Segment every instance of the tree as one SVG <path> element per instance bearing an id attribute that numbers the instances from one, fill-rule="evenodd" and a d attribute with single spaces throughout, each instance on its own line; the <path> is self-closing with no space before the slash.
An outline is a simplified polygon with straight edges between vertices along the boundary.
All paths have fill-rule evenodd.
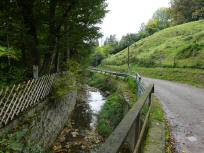
<path id="1" fill-rule="evenodd" d="M 169 27 L 171 24 L 172 19 L 171 16 L 171 12 L 170 8 L 167 8 L 164 7 L 160 8 L 154 13 L 152 18 L 153 20 L 157 20 L 159 21 L 158 26 L 159 26 L 158 28 L 159 30 Z"/>
<path id="2" fill-rule="evenodd" d="M 171 0 L 171 8 L 173 17 L 175 24 L 179 24 L 188 22 L 193 21 L 200 20 L 198 19 L 203 19 L 204 15 L 204 1 L 202 0 Z"/>
<path id="3" fill-rule="evenodd" d="M 104 44 L 105 45 L 107 45 L 116 46 L 118 43 L 116 36 L 117 35 L 111 35 L 105 39 Z"/>
<path id="4" fill-rule="evenodd" d="M 151 35 L 156 32 L 160 30 L 159 26 L 159 22 L 160 23 L 158 19 L 152 19 L 150 20 L 149 20 L 145 28 L 145 29 L 149 36 L 150 35 Z"/>
<path id="5" fill-rule="evenodd" d="M 42 74 L 49 73 L 55 71 L 72 57 L 77 59 L 87 57 L 90 53 L 90 47 L 94 44 L 93 40 L 95 40 L 101 36 L 97 24 L 102 22 L 102 18 L 105 16 L 107 4 L 106 4 L 105 0 L 91 0 L 87 1 L 81 0 L 65 0 L 61 1 L 57 0 L 14 0 L 10 1 L 6 0 L 1 0 L 0 3 L 1 8 L 0 11 L 0 43 L 5 46 L 7 45 L 6 36 L 8 36 L 12 46 L 19 49 L 22 53 L 22 61 L 26 61 L 25 66 L 30 68 L 34 65 L 39 66 Z"/>

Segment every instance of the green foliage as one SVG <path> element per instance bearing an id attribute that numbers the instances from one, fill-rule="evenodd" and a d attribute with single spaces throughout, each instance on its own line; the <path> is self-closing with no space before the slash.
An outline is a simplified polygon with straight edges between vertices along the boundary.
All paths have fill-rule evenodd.
<path id="1" fill-rule="evenodd" d="M 7 48 L 0 45 L 0 72 L 1 70 L 0 77 L 0 88 L 1 88 L 7 85 L 16 83 L 16 84 L 20 82 L 26 78 L 27 78 L 26 72 L 27 74 L 27 69 L 21 64 L 19 64 L 19 60 L 21 60 L 21 55 L 18 50 L 11 48 L 7 49 Z"/>
<path id="2" fill-rule="evenodd" d="M 166 145 L 168 144 L 167 140 L 165 143 L 165 139 L 164 134 L 166 132 L 169 133 L 169 131 L 167 132 L 167 127 L 165 127 L 165 122 L 166 124 L 165 118 L 165 114 L 160 103 L 156 97 L 154 95 L 152 98 L 153 100 L 150 117 L 150 122 L 148 131 L 147 136 L 145 143 L 144 152 L 150 153 L 154 152 L 166 152 L 166 150 L 164 151 L 164 144 Z M 168 153 L 170 153 L 169 151 Z"/>
<path id="3" fill-rule="evenodd" d="M 96 47 L 95 51 L 94 52 L 91 56 L 91 64 L 92 66 L 96 66 L 100 65 L 102 60 L 106 58 L 107 58 L 111 51 L 113 49 L 111 45 L 105 45 L 101 47 Z"/>
<path id="4" fill-rule="evenodd" d="M 18 62 L 24 65 L 29 70 L 28 73 L 32 71 L 32 66 L 35 65 L 39 66 L 40 73 L 45 74 L 58 71 L 58 69 L 63 70 L 62 66 L 71 58 L 72 59 L 76 57 L 82 61 L 86 61 L 92 50 L 92 48 L 97 39 L 102 36 L 100 32 L 99 24 L 102 20 L 106 13 L 106 9 L 107 5 L 105 0 L 91 0 L 87 1 L 81 0 L 77 1 L 71 0 L 65 0 L 61 1 L 55 0 L 39 0 L 25 1 L 19 0 L 15 1 L 1 0 L 0 3 L 1 8 L 0 11 L 0 45 L 6 46 L 10 46 L 10 52 L 2 52 L 0 46 L 0 57 L 5 57 L 16 58 L 16 54 L 14 54 L 13 49 L 14 48 L 22 55 Z M 15 65 L 17 63 L 11 63 L 11 66 Z"/>
<path id="5" fill-rule="evenodd" d="M 72 75 L 77 81 L 80 81 L 81 77 L 81 73 L 82 73 L 84 66 L 83 68 L 83 64 L 82 66 L 78 61 L 71 59 L 73 60 L 70 60 L 67 62 L 66 63 L 64 66 L 64 68 L 67 72 L 68 69 L 68 73 L 71 73 L 69 74 L 71 78 Z"/>
<path id="6" fill-rule="evenodd" d="M 115 93 L 108 97 L 106 102 L 102 108 L 99 114 L 98 123 L 98 130 L 100 134 L 106 137 L 107 137 L 118 124 L 121 120 L 123 116 L 123 105 L 124 99 L 117 93 Z"/>
<path id="7" fill-rule="evenodd" d="M 141 66 L 152 67 L 172 67 L 174 66 L 182 68 L 184 67 L 195 68 L 204 68 L 204 47 L 203 43 L 204 43 L 203 39 L 204 33 L 204 21 L 197 21 L 173 27 L 165 29 L 154 34 L 153 35 L 141 40 L 130 46 L 130 62 L 133 64 L 137 64 Z M 116 54 L 109 57 L 102 62 L 103 65 L 122 65 L 127 63 L 127 49 L 126 49 Z"/>
<path id="8" fill-rule="evenodd" d="M 165 120 L 165 113 L 163 109 L 162 110 L 162 106 L 158 99 L 154 96 L 153 97 L 153 103 L 151 113 L 151 120 L 153 120 L 159 122 L 164 122 Z"/>
<path id="9" fill-rule="evenodd" d="M 23 130 L 21 131 L 15 132 L 11 134 L 5 136 L 1 138 L 0 143 L 0 149 L 2 153 L 13 153 L 13 152 L 17 153 L 21 153 L 23 150 L 25 139 L 25 137 L 28 131 L 27 130 Z"/>
<path id="10" fill-rule="evenodd" d="M 204 19 L 204 4 L 202 0 L 171 0 L 171 8 L 172 14 L 174 21 L 175 24 L 179 24 L 197 20 Z"/>
<path id="11" fill-rule="evenodd" d="M 98 74 L 95 74 L 91 75 L 91 76 L 88 82 L 88 84 L 91 86 L 93 86 L 103 91 L 107 91 L 111 93 L 115 92 L 117 89 L 117 84 L 116 80 L 115 80 L 110 77 L 106 77 L 103 75 Z"/>
<path id="12" fill-rule="evenodd" d="M 75 89 L 76 89 L 76 84 L 75 75 L 72 74 L 74 73 L 68 72 L 66 74 L 62 74 L 56 78 L 55 83 L 52 89 L 51 98 L 56 99 L 60 98 L 66 95 L 71 91 Z"/>
<path id="13" fill-rule="evenodd" d="M 16 61 L 20 60 L 21 56 L 18 52 L 19 51 L 14 50 L 16 49 L 11 48 L 7 49 L 6 47 L 0 46 L 0 58 L 4 58 L 2 57 L 6 58 L 10 58 L 10 60 L 15 60 Z"/>
<path id="14" fill-rule="evenodd" d="M 124 95 L 129 98 L 129 102 L 132 106 L 137 99 L 136 94 L 136 84 L 132 78 L 128 78 L 124 81 L 120 80 L 116 80 L 111 77 L 100 74 L 98 74 L 92 73 L 90 77 L 88 84 L 106 92 L 108 91 L 109 95 L 106 102 L 102 108 L 99 114 L 98 123 L 98 129 L 99 133 L 105 137 L 106 137 L 110 134 L 123 118 L 123 108 L 125 100 L 123 96 Z"/>
<path id="15" fill-rule="evenodd" d="M 127 80 L 128 85 L 130 90 L 131 90 L 131 92 L 136 94 L 137 89 L 136 80 L 131 77 L 128 77 Z"/>
<path id="16" fill-rule="evenodd" d="M 161 8 L 160 8 L 153 14 L 153 18 L 154 20 L 158 20 L 159 21 L 159 25 L 158 28 L 161 29 L 159 30 L 164 29 L 168 27 L 172 24 L 171 10 L 172 9 L 163 7 Z"/>
<path id="17" fill-rule="evenodd" d="M 21 66 L 17 65 L 9 66 L 7 64 L 3 64 L 1 65 L 0 82 L 0 89 L 6 86 L 7 86 L 20 83 L 25 80 L 28 79 L 29 75 L 28 77 L 28 72 L 26 68 L 20 65 Z"/>
<path id="18" fill-rule="evenodd" d="M 28 142 L 27 146 L 28 145 L 26 152 L 33 153 L 44 153 L 44 151 L 41 146 L 37 145 L 33 143 Z"/>

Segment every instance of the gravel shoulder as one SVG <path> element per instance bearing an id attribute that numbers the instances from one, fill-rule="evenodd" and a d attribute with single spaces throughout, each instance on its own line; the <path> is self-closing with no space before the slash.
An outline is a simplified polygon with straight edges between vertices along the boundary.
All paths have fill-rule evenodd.
<path id="1" fill-rule="evenodd" d="M 155 83 L 155 93 L 158 98 L 161 102 L 163 106 L 169 120 L 172 128 L 172 132 L 175 138 L 177 144 L 177 148 L 178 152 L 189 153 L 204 153 L 204 89 L 197 88 L 187 85 L 163 80 L 144 78 L 144 82 L 148 84 L 149 83 Z"/>

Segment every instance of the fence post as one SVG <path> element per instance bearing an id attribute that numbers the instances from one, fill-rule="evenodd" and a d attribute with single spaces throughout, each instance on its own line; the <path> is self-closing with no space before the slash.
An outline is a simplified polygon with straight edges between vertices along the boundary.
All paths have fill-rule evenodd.
<path id="1" fill-rule="evenodd" d="M 33 65 L 33 77 L 34 79 L 38 79 L 38 66 L 37 65 Z"/>

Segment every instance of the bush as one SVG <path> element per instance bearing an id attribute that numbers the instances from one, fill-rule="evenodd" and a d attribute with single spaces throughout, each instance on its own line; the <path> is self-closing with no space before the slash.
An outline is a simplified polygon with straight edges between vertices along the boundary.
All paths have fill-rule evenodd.
<path id="1" fill-rule="evenodd" d="M 90 80 L 88 82 L 89 85 L 92 86 L 93 86 L 103 91 L 108 91 L 112 93 L 116 91 L 117 89 L 117 85 L 116 81 L 111 78 L 112 77 L 108 77 L 98 74 L 93 74 L 90 76 Z"/>
<path id="2" fill-rule="evenodd" d="M 75 89 L 76 88 L 76 84 L 75 75 L 72 74 L 74 73 L 69 72 L 66 74 L 62 74 L 61 76 L 57 77 L 57 78 L 53 87 L 51 94 L 51 98 L 55 99 L 58 98 L 62 97 L 68 94 L 70 91 Z"/>

